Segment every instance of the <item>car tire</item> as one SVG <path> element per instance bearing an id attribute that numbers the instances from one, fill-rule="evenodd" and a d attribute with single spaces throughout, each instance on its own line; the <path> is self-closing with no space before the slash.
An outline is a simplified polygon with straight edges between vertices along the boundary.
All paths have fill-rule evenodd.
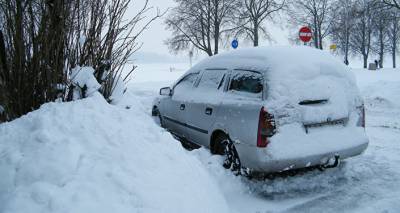
<path id="1" fill-rule="evenodd" d="M 165 128 L 164 122 L 161 114 L 158 112 L 158 116 L 160 124 L 161 127 L 164 128 Z"/>
<path id="2" fill-rule="evenodd" d="M 159 111 L 157 107 L 158 106 L 153 106 L 152 109 L 152 116 L 159 116 Z"/>
<path id="3" fill-rule="evenodd" d="M 213 153 L 216 154 L 223 155 L 225 159 L 224 158 L 223 166 L 225 169 L 229 169 L 236 175 L 240 175 L 241 173 L 241 164 L 240 159 L 238 153 L 234 144 L 227 135 L 223 134 L 220 134 L 215 138 L 214 145 L 215 143 Z"/>

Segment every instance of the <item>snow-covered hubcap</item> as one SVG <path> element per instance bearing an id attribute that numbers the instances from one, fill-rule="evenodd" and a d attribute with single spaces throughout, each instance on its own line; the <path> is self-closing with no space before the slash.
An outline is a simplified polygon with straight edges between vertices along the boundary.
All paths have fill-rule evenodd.
<path id="1" fill-rule="evenodd" d="M 231 169 L 236 175 L 239 175 L 241 172 L 241 165 L 239 157 L 235 147 L 233 143 L 228 139 L 227 139 L 222 142 L 222 143 L 225 147 L 225 158 L 223 166 L 227 169 Z"/>

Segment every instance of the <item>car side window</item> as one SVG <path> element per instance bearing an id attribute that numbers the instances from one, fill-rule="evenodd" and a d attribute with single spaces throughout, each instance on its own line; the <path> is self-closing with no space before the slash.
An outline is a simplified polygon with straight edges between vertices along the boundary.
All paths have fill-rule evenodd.
<path id="1" fill-rule="evenodd" d="M 199 73 L 190 73 L 183 78 L 175 85 L 174 90 L 174 95 L 184 93 L 189 89 L 191 89 L 196 81 L 197 78 Z"/>
<path id="2" fill-rule="evenodd" d="M 212 89 L 217 90 L 221 88 L 222 87 L 225 74 L 225 70 L 205 70 L 199 82 L 198 87 L 198 88 L 203 89 Z"/>
<path id="3" fill-rule="evenodd" d="M 231 79 L 228 91 L 234 91 L 247 93 L 254 94 L 262 94 L 263 90 L 263 79 L 261 74 L 256 72 L 246 71 L 238 71 L 236 70 L 232 72 Z"/>

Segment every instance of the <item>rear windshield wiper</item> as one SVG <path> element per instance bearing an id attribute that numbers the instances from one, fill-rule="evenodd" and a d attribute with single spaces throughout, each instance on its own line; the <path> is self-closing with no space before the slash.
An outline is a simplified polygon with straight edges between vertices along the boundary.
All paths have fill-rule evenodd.
<path id="1" fill-rule="evenodd" d="M 328 102 L 328 100 L 327 99 L 324 99 L 320 100 L 304 100 L 300 102 L 299 101 L 299 105 L 309 105 L 324 104 Z"/>

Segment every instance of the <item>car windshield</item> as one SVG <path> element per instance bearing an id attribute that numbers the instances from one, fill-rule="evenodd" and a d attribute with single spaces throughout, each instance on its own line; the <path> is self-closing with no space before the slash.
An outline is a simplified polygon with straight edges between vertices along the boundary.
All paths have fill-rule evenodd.
<path id="1" fill-rule="evenodd" d="M 195 81 L 196 81 L 198 74 L 199 73 L 191 73 L 189 74 L 180 80 L 174 88 L 174 95 L 177 95 L 182 94 L 186 92 L 193 87 Z"/>

